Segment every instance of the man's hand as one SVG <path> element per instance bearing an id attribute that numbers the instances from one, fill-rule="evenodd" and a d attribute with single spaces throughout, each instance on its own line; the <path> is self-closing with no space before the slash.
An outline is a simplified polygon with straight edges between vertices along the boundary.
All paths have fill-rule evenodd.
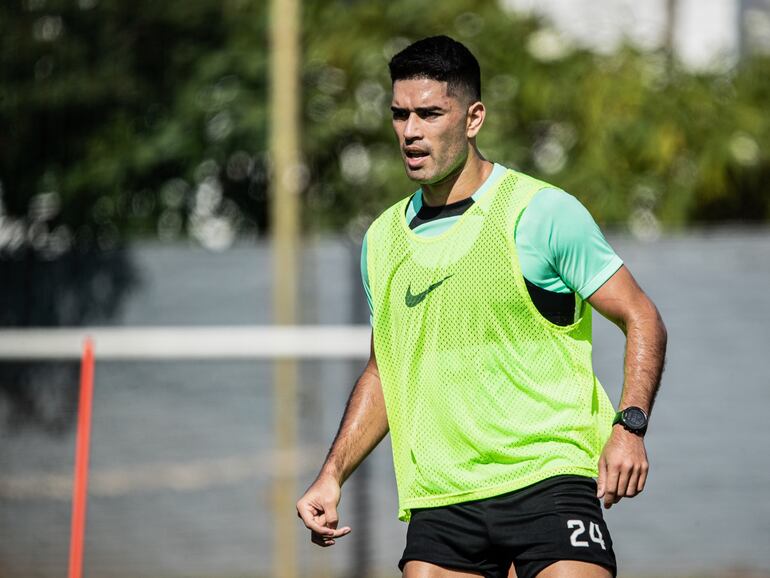
<path id="1" fill-rule="evenodd" d="M 297 503 L 297 513 L 311 533 L 311 542 L 323 547 L 334 545 L 335 539 L 351 533 L 349 527 L 338 528 L 337 506 L 341 496 L 341 486 L 345 481 L 388 432 L 388 425 L 384 399 L 372 339 L 370 345 L 370 359 L 351 393 L 337 434 L 318 477 Z"/>
<path id="2" fill-rule="evenodd" d="M 605 508 L 609 508 L 624 497 L 632 497 L 641 492 L 644 488 L 649 467 L 643 437 L 625 430 L 621 425 L 615 425 L 610 437 L 604 448 L 598 464 L 599 470 L 597 489 L 597 498 L 604 498 Z"/>
<path id="3" fill-rule="evenodd" d="M 341 489 L 339 484 L 332 476 L 321 474 L 297 503 L 297 512 L 307 528 L 311 530 L 311 541 L 319 546 L 326 547 L 335 545 L 335 539 L 346 535 L 351 531 L 350 527 L 337 528 L 338 524 L 337 506 L 341 497 Z"/>

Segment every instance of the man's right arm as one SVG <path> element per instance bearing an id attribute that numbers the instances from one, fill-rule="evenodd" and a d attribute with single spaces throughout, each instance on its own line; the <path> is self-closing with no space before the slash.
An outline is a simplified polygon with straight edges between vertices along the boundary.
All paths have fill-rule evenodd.
<path id="1" fill-rule="evenodd" d="M 297 512 L 307 528 L 311 530 L 311 541 L 323 547 L 334 545 L 334 539 L 350 533 L 350 527 L 338 528 L 337 506 L 341 495 L 341 487 L 356 468 L 387 434 L 388 425 L 382 388 L 372 341 L 369 361 L 351 393 L 338 431 L 330 450 L 317 478 L 297 503 Z"/>

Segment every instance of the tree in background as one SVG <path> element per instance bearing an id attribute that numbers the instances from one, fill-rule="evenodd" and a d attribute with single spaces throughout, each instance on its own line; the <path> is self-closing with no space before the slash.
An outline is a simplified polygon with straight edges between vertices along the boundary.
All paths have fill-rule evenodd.
<path id="1" fill-rule="evenodd" d="M 188 229 L 217 228 L 210 206 L 218 204 L 222 214 L 260 219 L 259 196 L 241 185 L 233 196 L 243 209 L 223 203 L 219 174 L 230 173 L 229 183 L 237 186 L 252 169 L 251 161 L 232 154 L 242 147 L 254 152 L 264 149 L 264 119 L 265 47 L 259 11 L 232 8 L 242 3 L 201 0 L 159 2 L 104 0 L 29 0 L 4 4 L 0 11 L 3 98 L 0 102 L 0 122 L 7 128 L 0 137 L 0 180 L 7 214 L 35 221 L 35 206 L 48 206 L 46 224 L 55 247 L 92 244 L 109 249 L 128 237 L 149 235 L 169 239 Z"/>
<path id="2" fill-rule="evenodd" d="M 603 223 L 627 224 L 640 235 L 699 222 L 767 221 L 770 211 L 761 183 L 768 175 L 770 130 L 765 112 L 770 86 L 768 59 L 751 58 L 725 74 L 695 74 L 668 64 L 665 51 L 644 54 L 627 46 L 613 55 L 596 55 L 575 46 L 540 21 L 507 12 L 497 0 L 472 0 L 367 2 L 307 0 L 303 3 L 304 83 L 305 222 L 310 229 L 361 229 L 367 220 L 413 187 L 403 176 L 389 126 L 387 60 L 397 50 L 422 35 L 447 33 L 468 44 L 482 62 L 484 97 L 491 115 L 479 144 L 490 158 L 542 177 L 581 197 Z M 266 151 L 267 5 L 255 0 L 173 0 L 166 2 L 110 0 L 17 0 L 0 6 L 0 59 L 0 184 L 5 214 L 0 246 L 5 253 L 31 239 L 50 256 L 72 246 L 114 247 L 129 238 L 152 237 L 168 240 L 189 236 L 214 249 L 227 247 L 239 233 L 267 230 L 266 192 L 271 168 Z"/>
<path id="3" fill-rule="evenodd" d="M 669 62 L 665 50 L 645 54 L 628 46 L 611 55 L 597 55 L 576 47 L 542 22 L 507 13 L 495 0 L 429 3 L 396 1 L 387 4 L 353 3 L 343 15 L 324 3 L 307 9 L 307 76 L 306 127 L 308 158 L 313 170 L 307 200 L 315 207 L 333 206 L 334 211 L 313 211 L 315 218 L 339 228 L 357 211 L 364 211 L 363 223 L 414 187 L 403 178 L 395 152 L 386 111 L 391 92 L 385 64 L 390 55 L 418 37 L 446 32 L 467 44 L 482 62 L 482 88 L 489 119 L 480 137 L 480 148 L 491 159 L 546 179 L 581 197 L 601 223 L 627 226 L 640 237 L 655 237 L 662 227 L 679 228 L 689 224 L 733 221 L 766 222 L 770 216 L 770 199 L 762 185 L 769 173 L 770 117 L 764 113 L 770 89 L 770 60 L 749 58 L 725 74 L 695 74 Z"/>

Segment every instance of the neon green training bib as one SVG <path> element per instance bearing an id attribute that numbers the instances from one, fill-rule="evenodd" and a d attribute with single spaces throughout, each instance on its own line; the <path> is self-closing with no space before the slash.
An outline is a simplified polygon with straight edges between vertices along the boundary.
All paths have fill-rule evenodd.
<path id="1" fill-rule="evenodd" d="M 369 228 L 367 265 L 374 308 L 373 326 L 374 346 L 387 409 L 399 497 L 399 518 L 407 522 L 412 508 L 434 507 L 500 495 L 564 473 L 596 477 L 598 459 L 611 430 L 614 409 L 592 370 L 591 308 L 583 301 L 579 320 L 570 326 L 558 326 L 543 318 L 531 301 L 520 269 L 512 233 L 515 223 L 533 195 L 548 184 L 510 170 L 446 232 L 431 238 L 416 236 L 404 218 L 406 198 L 384 212 Z"/>

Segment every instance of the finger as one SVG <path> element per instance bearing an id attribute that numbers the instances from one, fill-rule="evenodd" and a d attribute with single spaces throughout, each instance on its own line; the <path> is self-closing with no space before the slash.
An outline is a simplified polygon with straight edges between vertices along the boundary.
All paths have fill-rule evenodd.
<path id="1" fill-rule="evenodd" d="M 644 462 L 642 466 L 640 471 L 639 480 L 637 484 L 638 492 L 642 492 L 646 484 L 647 477 L 649 469 L 649 466 L 647 462 Z"/>
<path id="2" fill-rule="evenodd" d="M 600 499 L 604 496 L 606 479 L 606 461 L 603 454 L 602 454 L 599 460 L 598 465 L 597 495 L 596 497 Z"/>
<path id="3" fill-rule="evenodd" d="M 328 534 L 333 531 L 323 525 L 323 516 L 318 516 L 318 512 L 314 507 L 302 504 L 298 508 L 298 514 L 307 528 L 320 535 Z"/>
<path id="4" fill-rule="evenodd" d="M 324 510 L 324 515 L 325 519 L 322 525 L 326 527 L 326 529 L 323 533 L 327 538 L 337 538 L 350 533 L 351 528 L 346 526 L 342 528 L 337 528 L 338 522 L 338 516 L 336 508 L 336 503 L 333 501 L 328 501 L 323 504 Z"/>
<path id="5" fill-rule="evenodd" d="M 338 516 L 337 512 L 336 505 L 332 499 L 323 503 L 323 509 L 325 516 L 325 525 L 329 528 L 333 529 L 337 527 L 338 521 Z"/>
<path id="6" fill-rule="evenodd" d="M 350 531 L 350 528 L 347 527 L 336 531 L 334 536 L 317 534 L 317 532 L 311 532 L 311 542 L 319 546 L 323 547 L 327 547 L 336 544 L 336 538 L 347 535 Z"/>
<path id="7" fill-rule="evenodd" d="M 636 466 L 634 473 L 633 480 L 629 482 L 629 493 L 633 488 L 633 495 L 637 495 L 643 491 L 647 476 L 649 466 L 646 459 Z"/>
<path id="8" fill-rule="evenodd" d="M 630 475 L 633 469 L 633 464 L 621 464 L 619 471 L 615 503 L 619 502 L 626 494 L 629 485 Z"/>
<path id="9" fill-rule="evenodd" d="M 320 534 L 327 539 L 337 538 L 345 535 L 351 532 L 351 528 L 347 526 L 341 528 L 337 528 L 338 521 L 332 516 L 330 520 L 330 514 L 325 512 L 315 518 L 315 522 L 322 528 Z"/>
<path id="10" fill-rule="evenodd" d="M 627 497 L 634 497 L 638 492 L 638 484 L 640 469 L 638 466 L 635 466 L 629 474 L 628 479 L 627 487 L 624 496 Z"/>
<path id="11" fill-rule="evenodd" d="M 604 490 L 604 502 L 605 508 L 609 509 L 616 501 L 619 474 L 617 466 L 607 466 L 607 475 Z"/>
<path id="12" fill-rule="evenodd" d="M 351 532 L 351 528 L 347 526 L 341 528 L 331 527 L 328 521 L 328 516 L 322 515 L 316 520 L 322 530 L 319 532 L 325 539 L 332 539 L 341 537 Z M 337 522 L 335 522 L 336 527 Z"/>
<path id="13" fill-rule="evenodd" d="M 320 535 L 316 533 L 311 533 L 311 542 L 321 547 L 327 547 L 335 544 L 335 540 Z"/>
<path id="14" fill-rule="evenodd" d="M 327 529 L 327 533 L 324 537 L 328 539 L 332 539 L 341 537 L 346 535 L 351 532 L 351 528 L 346 526 L 341 528 L 333 529 Z M 331 530 L 331 533 L 328 532 Z"/>

